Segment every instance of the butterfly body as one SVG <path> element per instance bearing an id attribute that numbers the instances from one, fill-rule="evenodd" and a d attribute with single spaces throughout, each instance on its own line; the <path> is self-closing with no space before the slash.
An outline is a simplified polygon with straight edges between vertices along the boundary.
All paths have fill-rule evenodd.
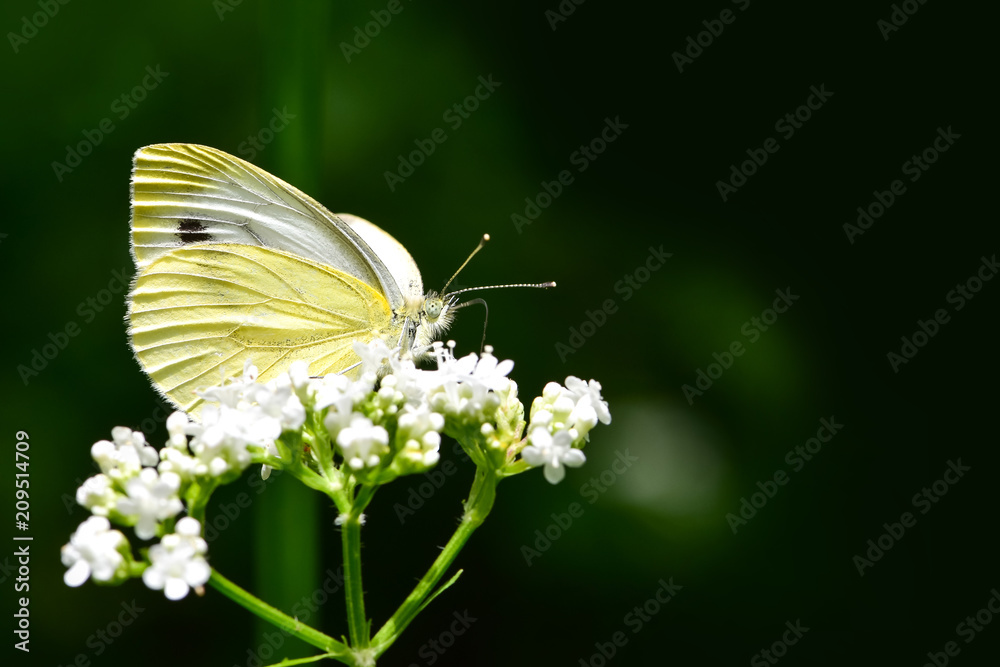
<path id="1" fill-rule="evenodd" d="M 424 295 L 420 273 L 408 251 L 391 236 L 367 220 L 344 214 L 333 215 L 310 197 L 259 168 L 216 149 L 188 144 L 160 144 L 143 148 L 136 152 L 132 183 L 132 251 L 137 271 L 129 297 L 129 336 L 134 354 L 159 391 L 179 408 L 196 414 L 201 402 L 197 390 L 240 375 L 247 360 L 259 367 L 261 382 L 285 372 L 294 361 L 306 361 L 311 376 L 348 371 L 360 361 L 351 345 L 381 337 L 391 346 L 417 355 L 452 321 L 451 304 L 432 294 Z"/>

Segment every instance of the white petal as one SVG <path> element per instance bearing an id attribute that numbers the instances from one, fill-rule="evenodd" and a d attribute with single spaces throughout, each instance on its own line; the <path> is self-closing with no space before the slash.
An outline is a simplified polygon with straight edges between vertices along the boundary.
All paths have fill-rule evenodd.
<path id="1" fill-rule="evenodd" d="M 71 587 L 77 587 L 81 585 L 90 577 L 91 569 L 88 563 L 83 560 L 77 560 L 64 574 L 64 583 Z"/>
<path id="2" fill-rule="evenodd" d="M 550 464 L 545 466 L 544 471 L 544 475 L 547 481 L 552 484 L 557 484 L 565 477 L 565 468 L 559 464 L 554 465 Z"/>
<path id="3" fill-rule="evenodd" d="M 211 569 L 204 559 L 196 559 L 187 563 L 184 573 L 184 579 L 190 586 L 202 586 L 208 581 L 211 575 Z"/>
<path id="4" fill-rule="evenodd" d="M 571 449 L 562 456 L 562 462 L 565 466 L 574 467 L 581 467 L 586 461 L 585 453 L 578 449 Z"/>
<path id="5" fill-rule="evenodd" d="M 164 593 L 167 598 L 171 600 L 179 600 L 185 597 L 189 591 L 190 587 L 187 582 L 179 578 L 171 577 L 167 581 L 164 587 Z"/>

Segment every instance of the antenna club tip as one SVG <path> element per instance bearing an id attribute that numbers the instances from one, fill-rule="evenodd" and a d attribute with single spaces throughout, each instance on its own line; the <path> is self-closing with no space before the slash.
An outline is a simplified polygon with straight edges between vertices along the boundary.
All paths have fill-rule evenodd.
<path id="1" fill-rule="evenodd" d="M 551 282 L 546 283 L 546 287 L 556 287 L 557 285 L 558 284 L 554 281 L 549 281 Z"/>
<path id="2" fill-rule="evenodd" d="M 490 241 L 491 236 L 487 233 L 484 233 L 483 235 L 483 239 L 481 239 L 485 242 Z"/>

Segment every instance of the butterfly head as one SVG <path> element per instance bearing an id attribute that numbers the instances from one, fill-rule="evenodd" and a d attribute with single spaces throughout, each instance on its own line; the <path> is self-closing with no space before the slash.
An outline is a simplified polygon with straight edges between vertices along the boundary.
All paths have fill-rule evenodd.
<path id="1" fill-rule="evenodd" d="M 432 291 L 427 293 L 423 299 L 417 318 L 419 326 L 416 336 L 416 346 L 423 346 L 428 345 L 433 341 L 439 338 L 451 325 L 455 316 L 455 303 L 458 297 L 443 297 L 436 292 Z"/>

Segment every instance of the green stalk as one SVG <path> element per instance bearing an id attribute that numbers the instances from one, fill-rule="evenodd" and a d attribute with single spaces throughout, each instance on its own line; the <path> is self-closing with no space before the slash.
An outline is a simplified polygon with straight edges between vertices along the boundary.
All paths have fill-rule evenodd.
<path id="1" fill-rule="evenodd" d="M 361 556 L 361 516 L 374 495 L 375 487 L 362 487 L 352 504 L 350 511 L 345 514 L 342 526 L 342 541 L 345 581 L 345 600 L 350 641 L 352 649 L 367 649 L 370 645 L 370 627 L 365 614 Z"/>
<path id="2" fill-rule="evenodd" d="M 460 525 L 422 579 L 392 616 L 371 640 L 378 656 L 385 652 L 416 616 L 442 589 L 434 593 L 434 589 L 473 533 L 484 521 L 491 510 L 495 500 L 497 485 L 500 479 L 495 471 L 478 468 L 476 474 Z M 444 586 L 450 586 L 454 578 Z"/>
<path id="3" fill-rule="evenodd" d="M 348 649 L 344 644 L 280 611 L 254 596 L 226 578 L 213 568 L 208 584 L 259 617 L 266 620 L 290 634 L 314 646 L 334 655 L 344 655 L 348 654 Z"/>

